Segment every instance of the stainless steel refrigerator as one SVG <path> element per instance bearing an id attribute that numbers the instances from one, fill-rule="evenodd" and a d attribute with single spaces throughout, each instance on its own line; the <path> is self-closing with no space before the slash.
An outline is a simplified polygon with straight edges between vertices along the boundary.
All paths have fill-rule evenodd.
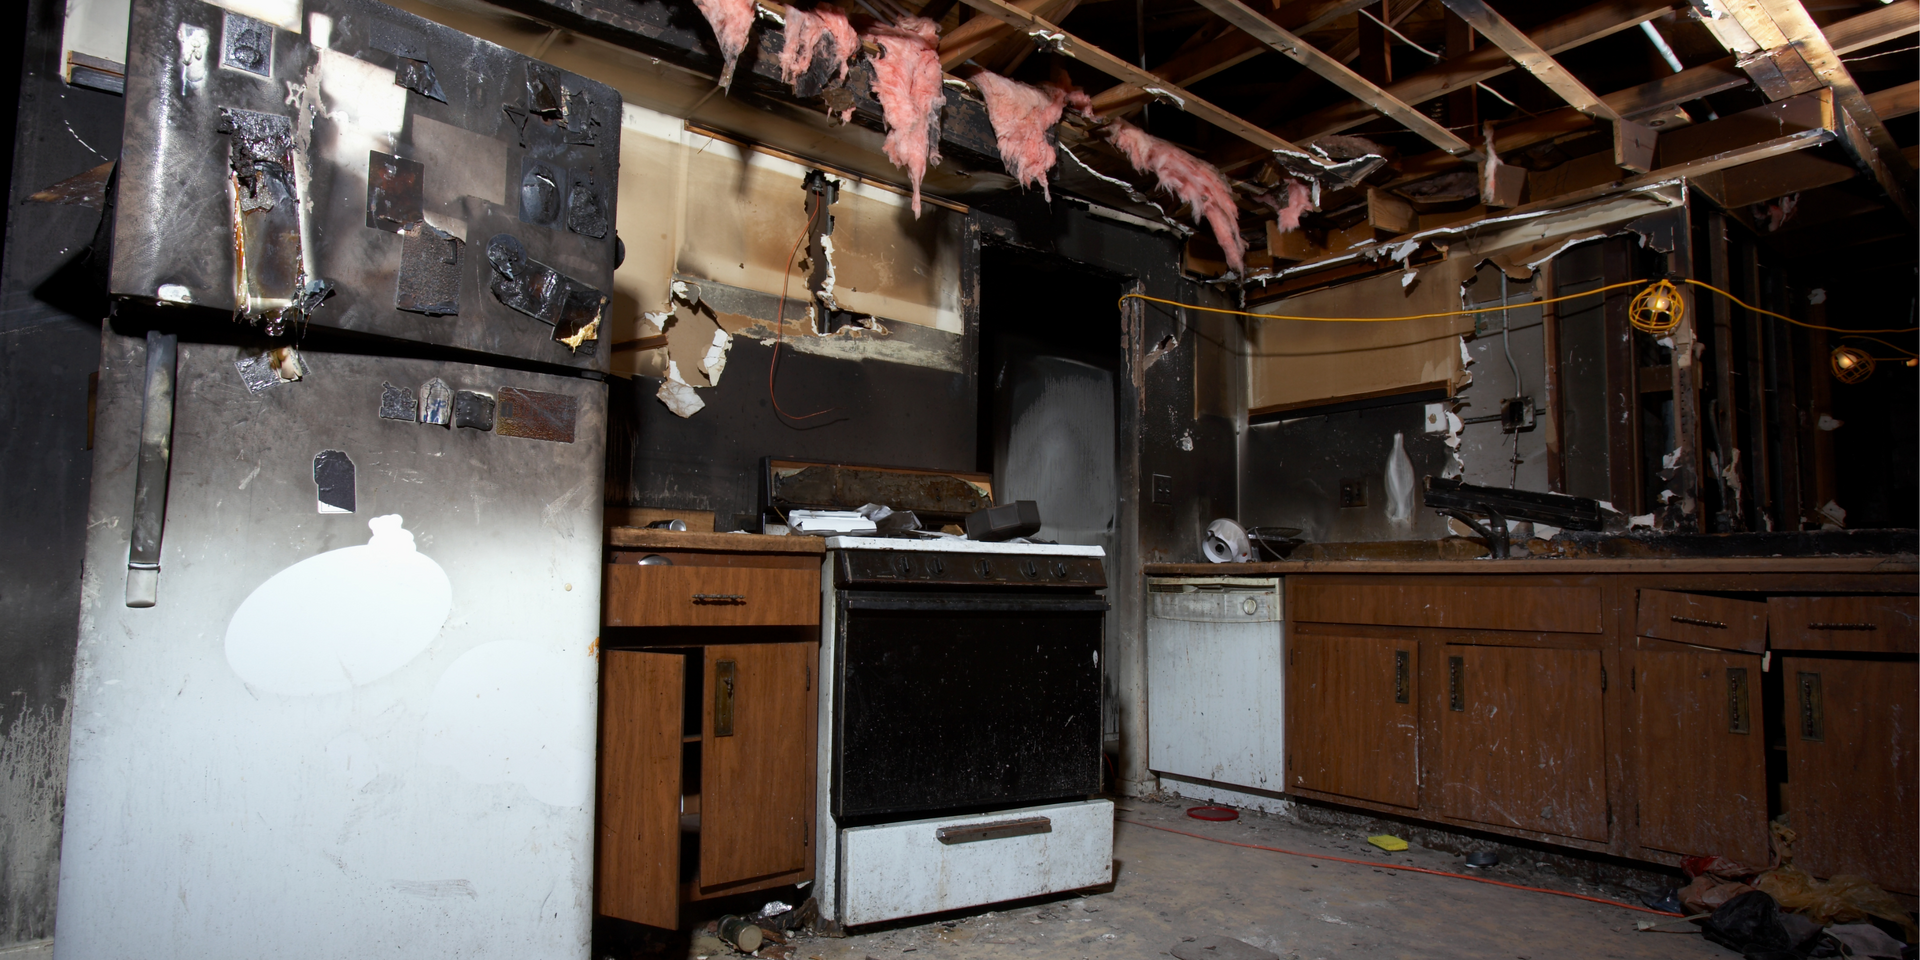
<path id="1" fill-rule="evenodd" d="M 55 945 L 57 958 L 331 956 L 583 957 L 590 938 L 594 760 L 607 344 L 599 337 L 618 246 L 611 230 L 621 105 L 613 90 L 369 0 L 154 1 L 135 4 L 129 44 L 126 145 L 116 178 L 111 286 L 117 305 L 104 333 Z"/>

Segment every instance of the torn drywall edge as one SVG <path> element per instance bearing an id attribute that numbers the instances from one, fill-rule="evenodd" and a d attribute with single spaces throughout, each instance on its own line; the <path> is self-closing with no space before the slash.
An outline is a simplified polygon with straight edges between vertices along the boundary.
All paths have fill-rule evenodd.
<path id="1" fill-rule="evenodd" d="M 725 332 L 770 342 L 778 334 L 784 338 L 785 348 L 802 353 L 858 360 L 877 360 L 963 373 L 965 369 L 962 335 L 911 322 L 869 317 L 826 334 L 818 333 L 814 320 L 817 314 L 813 303 L 806 296 L 788 296 L 783 304 L 778 296 L 677 274 L 672 279 L 675 289 L 698 290 L 700 302 Z M 775 330 L 776 309 L 785 320 L 784 331 Z"/>
<path id="2" fill-rule="evenodd" d="M 672 412 L 683 418 L 689 418 L 705 407 L 705 401 L 699 397 L 697 391 L 683 379 L 676 362 L 669 360 L 668 373 L 655 396 Z"/>
<path id="3" fill-rule="evenodd" d="M 1102 181 L 1121 188 L 1131 200 L 1151 207 L 1159 213 L 1166 227 L 1183 237 L 1190 236 L 1193 232 L 1192 228 L 1173 219 L 1162 206 L 1145 195 L 1131 182 L 1103 174 L 1083 161 L 1064 143 L 1057 148 L 1086 173 Z M 1109 211 L 1115 219 L 1130 216 L 1119 211 Z M 1088 203 L 1089 208 L 1103 210 L 1109 209 Z"/>
<path id="4" fill-rule="evenodd" d="M 825 270 L 821 285 L 814 294 L 825 310 L 837 310 L 835 295 L 836 270 L 833 258 L 834 252 L 833 239 L 831 233 L 821 233 L 819 239 Z"/>
<path id="5" fill-rule="evenodd" d="M 717 386 L 726 365 L 728 355 L 733 345 L 733 336 L 723 328 L 715 331 L 712 341 L 702 362 L 702 368 L 711 385 Z"/>

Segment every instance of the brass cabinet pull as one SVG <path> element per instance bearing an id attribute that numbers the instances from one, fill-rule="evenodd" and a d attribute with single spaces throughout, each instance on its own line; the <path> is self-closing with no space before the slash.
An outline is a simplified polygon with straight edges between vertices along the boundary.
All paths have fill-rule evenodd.
<path id="1" fill-rule="evenodd" d="M 746 596 L 737 594 L 707 594 L 702 593 L 692 595 L 692 599 L 695 604 L 742 605 L 746 604 Z"/>
<path id="2" fill-rule="evenodd" d="M 1669 619 L 1676 623 L 1690 625 L 1706 627 L 1714 629 L 1727 629 L 1727 623 L 1696 618 L 1671 615 Z"/>

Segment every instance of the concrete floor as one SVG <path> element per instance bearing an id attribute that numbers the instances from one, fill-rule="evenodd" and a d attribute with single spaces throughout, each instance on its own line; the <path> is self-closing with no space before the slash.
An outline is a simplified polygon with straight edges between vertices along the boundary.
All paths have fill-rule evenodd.
<path id="1" fill-rule="evenodd" d="M 1636 933 L 1635 921 L 1667 919 L 1647 913 L 1556 896 L 1443 877 L 1295 857 L 1211 842 L 1152 829 L 1147 823 L 1225 840 L 1464 873 L 1459 856 L 1417 847 L 1386 855 L 1350 832 L 1251 813 L 1232 823 L 1205 823 L 1184 816 L 1191 801 L 1134 800 L 1121 801 L 1115 843 L 1117 878 L 1112 890 L 863 931 L 845 939 L 801 938 L 792 942 L 794 960 L 983 960 L 1164 957 L 1183 940 L 1230 936 L 1291 960 L 1378 958 L 1546 960 L 1550 958 L 1732 958 L 1736 955 L 1704 940 L 1687 924 L 1671 928 L 1685 933 Z M 1526 863 L 1509 863 L 1485 872 L 1490 878 L 1593 894 L 1601 892 Z"/>

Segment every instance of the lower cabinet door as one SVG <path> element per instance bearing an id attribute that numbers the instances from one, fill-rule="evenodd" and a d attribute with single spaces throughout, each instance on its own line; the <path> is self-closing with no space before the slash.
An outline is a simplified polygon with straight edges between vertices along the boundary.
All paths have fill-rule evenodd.
<path id="1" fill-rule="evenodd" d="M 1459 819 L 1595 841 L 1608 839 L 1601 654 L 1596 650 L 1506 646 L 1447 645 L 1445 671 L 1448 687 L 1442 716 L 1442 814 Z"/>
<path id="2" fill-rule="evenodd" d="M 1920 856 L 1920 802 L 1920 767 L 1916 767 L 1916 701 L 1920 701 L 1920 664 L 1850 659 L 1780 657 L 1775 668 L 1783 673 L 1788 778 L 1782 796 L 1796 834 L 1795 863 L 1817 877 L 1849 874 L 1864 875 L 1887 890 L 1916 894 L 1916 858 Z"/>
<path id="3" fill-rule="evenodd" d="M 683 721 L 682 698 L 685 657 L 680 654 L 615 650 L 602 653 L 601 721 L 598 765 L 596 913 L 668 929 L 678 928 L 680 857 L 679 807 L 681 792 Z"/>
<path id="4" fill-rule="evenodd" d="M 1409 808 L 1419 805 L 1417 765 L 1418 721 L 1418 643 L 1408 640 L 1294 634 L 1288 638 L 1287 721 L 1288 786 Z"/>
<path id="5" fill-rule="evenodd" d="M 761 887 L 774 880 L 790 884 L 811 877 L 817 687 L 813 676 L 818 654 L 817 642 L 719 645 L 705 647 L 704 705 L 699 893 L 703 897 L 729 893 L 729 887 Z"/>
<path id="6" fill-rule="evenodd" d="M 1683 855 L 1719 855 L 1761 868 L 1769 862 L 1769 839 L 1764 730 L 1761 714 L 1761 657 L 1757 654 L 1709 651 L 1641 637 L 1636 651 L 1634 680 L 1637 814 L 1641 846 Z"/>

